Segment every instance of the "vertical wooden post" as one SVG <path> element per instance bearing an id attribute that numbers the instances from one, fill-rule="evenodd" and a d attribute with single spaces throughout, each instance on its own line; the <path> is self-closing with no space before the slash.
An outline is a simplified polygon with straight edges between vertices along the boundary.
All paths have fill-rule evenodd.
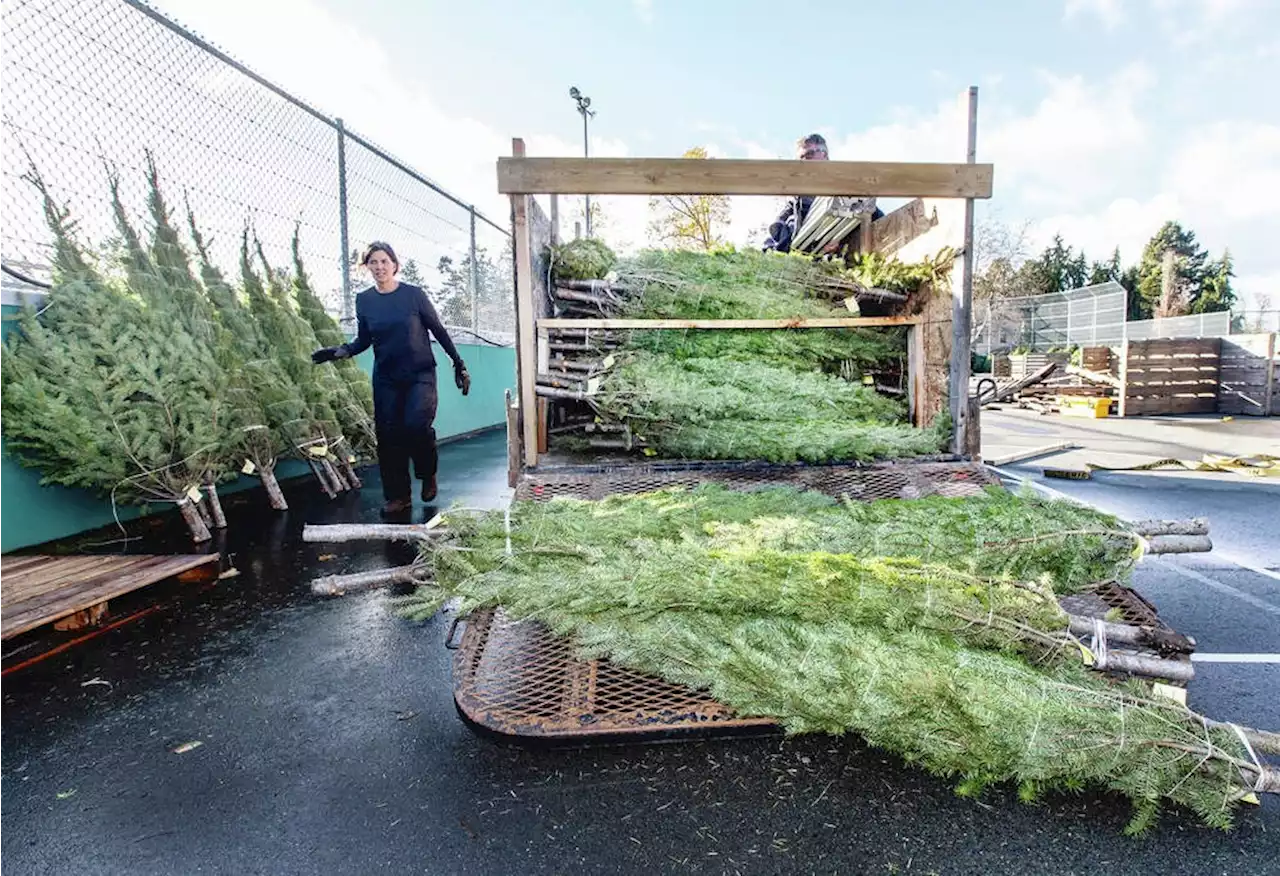
<path id="1" fill-rule="evenodd" d="M 967 401 L 969 389 L 972 306 L 972 294 L 974 254 L 974 201 L 970 198 L 965 200 L 962 255 L 959 282 L 953 283 L 952 330 L 952 341 L 949 378 L 950 410 L 954 426 L 953 452 L 962 453 L 967 445 L 968 405 Z M 978 89 L 972 85 L 968 90 L 967 163 L 976 163 L 976 137 Z"/>
<path id="2" fill-rule="evenodd" d="M 981 403 L 977 395 L 966 399 L 967 407 L 968 427 L 965 434 L 966 440 L 964 455 L 975 462 L 981 459 L 981 442 L 980 427 Z"/>
<path id="3" fill-rule="evenodd" d="M 511 390 L 507 388 L 504 392 L 506 422 L 508 446 L 508 486 L 514 488 L 518 485 L 522 456 L 519 417 L 519 403 L 513 402 Z"/>
<path id="4" fill-rule="evenodd" d="M 1119 389 L 1118 416 L 1122 418 L 1126 416 L 1128 388 L 1128 366 L 1130 341 L 1126 339 L 1121 342 L 1121 352 L 1119 368 L 1119 376 L 1120 384 Z"/>
<path id="5" fill-rule="evenodd" d="M 550 212 L 549 216 L 551 228 L 551 245 L 558 245 L 560 241 L 559 236 L 559 222 L 558 195 L 550 194 Z"/>
<path id="6" fill-rule="evenodd" d="M 1275 414 L 1275 402 L 1276 396 L 1275 387 L 1276 371 L 1275 362 L 1277 333 L 1269 333 L 1266 348 L 1266 378 L 1263 408 L 1263 416 L 1269 416 Z"/>
<path id="7" fill-rule="evenodd" d="M 859 214 L 859 224 L 858 228 L 859 234 L 859 251 L 864 254 L 874 252 L 874 241 L 872 223 L 874 214 L 870 212 L 864 212 Z"/>
<path id="8" fill-rule="evenodd" d="M 926 358 L 924 338 L 925 324 L 909 325 L 907 332 L 908 406 L 912 423 L 919 428 L 923 428 L 927 423 L 928 412 L 927 401 Z"/>
<path id="9" fill-rule="evenodd" d="M 517 367 L 519 390 L 519 413 L 525 466 L 536 466 L 538 455 L 536 397 L 537 355 L 533 279 L 532 251 L 528 216 L 529 194 L 512 195 L 515 253 L 517 328 Z M 513 157 L 525 157 L 525 145 L 523 139 L 515 138 L 512 145 Z"/>

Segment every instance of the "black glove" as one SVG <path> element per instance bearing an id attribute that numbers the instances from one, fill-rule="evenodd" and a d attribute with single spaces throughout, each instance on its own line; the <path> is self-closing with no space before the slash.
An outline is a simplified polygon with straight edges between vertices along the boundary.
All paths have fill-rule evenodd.
<path id="1" fill-rule="evenodd" d="M 328 348 L 323 348 L 314 352 L 311 357 L 314 364 L 318 364 L 341 359 L 347 358 L 346 350 L 342 347 L 332 347 Z"/>
<path id="2" fill-rule="evenodd" d="M 469 374 L 463 361 L 459 359 L 454 362 L 455 384 L 464 396 L 468 395 L 471 382 Z"/>

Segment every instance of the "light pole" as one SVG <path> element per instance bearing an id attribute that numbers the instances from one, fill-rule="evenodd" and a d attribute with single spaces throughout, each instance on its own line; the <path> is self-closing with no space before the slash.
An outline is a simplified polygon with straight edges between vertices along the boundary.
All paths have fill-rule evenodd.
<path id="1" fill-rule="evenodd" d="M 584 157 L 589 157 L 589 145 L 588 124 L 589 118 L 595 115 L 595 111 L 590 110 L 591 101 L 589 97 L 583 96 L 577 87 L 571 87 L 569 93 L 570 97 L 577 102 L 577 108 L 583 119 L 583 131 Z M 585 229 L 587 237 L 590 238 L 592 233 L 592 225 L 590 208 L 591 204 L 589 193 L 585 198 Z"/>

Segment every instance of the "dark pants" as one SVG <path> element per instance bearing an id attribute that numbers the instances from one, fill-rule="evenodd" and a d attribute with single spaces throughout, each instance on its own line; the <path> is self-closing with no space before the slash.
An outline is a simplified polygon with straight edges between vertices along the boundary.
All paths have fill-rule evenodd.
<path id="1" fill-rule="evenodd" d="M 379 465 L 385 498 L 389 500 L 411 498 L 409 462 L 412 458 L 415 476 L 420 480 L 427 480 L 436 475 L 438 460 L 436 435 L 433 425 L 438 403 L 436 373 L 431 371 L 419 375 L 416 380 L 403 382 L 382 380 L 373 380 L 373 390 Z"/>

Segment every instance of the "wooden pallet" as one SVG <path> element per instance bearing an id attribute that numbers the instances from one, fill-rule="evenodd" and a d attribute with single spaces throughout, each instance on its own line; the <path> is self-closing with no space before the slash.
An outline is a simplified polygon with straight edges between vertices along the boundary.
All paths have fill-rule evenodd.
<path id="1" fill-rule="evenodd" d="M 218 574 L 220 554 L 213 553 L 202 555 L 81 555 L 59 556 L 36 555 L 7 557 L 0 564 L 0 638 L 6 639 L 54 622 L 58 629 L 76 629 L 95 624 L 105 616 L 108 600 L 160 581 L 175 577 L 210 578 Z"/>

